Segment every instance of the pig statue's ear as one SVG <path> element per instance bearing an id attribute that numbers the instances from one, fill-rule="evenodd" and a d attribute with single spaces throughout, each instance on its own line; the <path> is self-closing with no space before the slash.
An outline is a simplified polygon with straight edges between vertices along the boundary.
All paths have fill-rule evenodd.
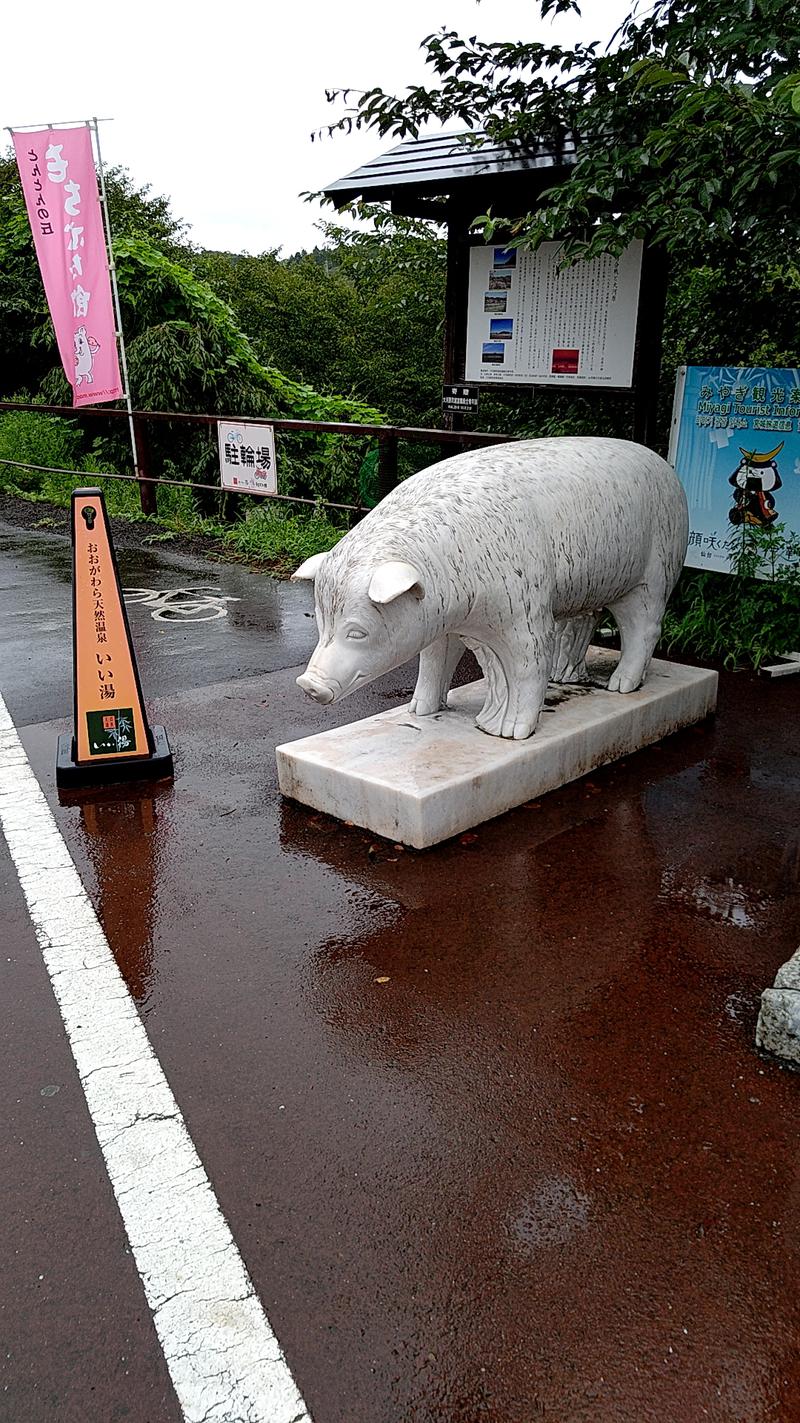
<path id="1" fill-rule="evenodd" d="M 367 595 L 374 604 L 388 604 L 406 592 L 412 590 L 418 599 L 426 596 L 422 576 L 418 569 L 409 563 L 400 561 L 391 561 L 378 565 L 373 571 Z"/>
<path id="2" fill-rule="evenodd" d="M 291 581 L 313 581 L 315 578 L 323 562 L 328 556 L 326 552 L 322 552 L 312 556 L 303 562 L 291 576 Z"/>

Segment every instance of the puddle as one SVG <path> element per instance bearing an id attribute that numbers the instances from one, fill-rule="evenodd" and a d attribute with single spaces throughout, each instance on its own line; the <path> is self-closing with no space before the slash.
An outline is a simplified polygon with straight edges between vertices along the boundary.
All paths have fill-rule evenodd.
<path id="1" fill-rule="evenodd" d="M 577 1188 L 568 1176 L 555 1176 L 541 1181 L 535 1191 L 520 1198 L 515 1213 L 508 1219 L 508 1229 L 518 1243 L 531 1249 L 566 1244 L 588 1224 L 590 1198 Z"/>
<path id="2" fill-rule="evenodd" d="M 705 917 L 743 929 L 756 928 L 760 918 L 769 907 L 770 901 L 767 896 L 760 896 L 730 876 L 719 879 L 707 877 L 683 884 L 676 883 L 675 871 L 670 868 L 663 873 L 661 883 L 661 896 L 687 905 Z"/>

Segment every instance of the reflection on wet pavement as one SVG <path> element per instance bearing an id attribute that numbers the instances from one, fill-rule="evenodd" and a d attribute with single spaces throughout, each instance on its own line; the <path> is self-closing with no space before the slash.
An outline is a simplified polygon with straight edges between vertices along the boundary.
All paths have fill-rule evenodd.
<path id="1" fill-rule="evenodd" d="M 157 550 L 127 549 L 117 549 L 122 587 L 153 590 L 163 598 L 180 589 L 202 585 L 212 589 L 216 603 L 227 615 L 198 622 L 167 614 L 154 619 L 152 606 L 140 600 L 129 603 L 128 614 L 148 698 L 232 677 L 250 677 L 307 660 L 316 638 L 314 619 L 308 616 L 308 592 L 238 565 L 219 564 Z M 18 725 L 69 716 L 71 707 L 71 549 L 67 538 L 43 534 L 33 538 L 0 523 L 0 665 L 4 696 Z"/>
<path id="2" fill-rule="evenodd" d="M 167 831 L 163 820 L 172 796 L 172 786 L 154 788 L 128 788 L 123 799 L 114 789 L 73 797 L 79 808 L 82 835 L 95 875 L 94 892 L 98 915 L 108 937 L 120 947 L 115 957 L 130 992 L 140 1009 L 145 1012 L 155 973 L 153 940 L 154 928 L 160 905 L 158 869 L 163 838 Z"/>
<path id="3" fill-rule="evenodd" d="M 144 618 L 142 672 L 176 747 L 176 783 L 163 794 L 120 793 L 54 809 L 89 889 L 240 1246 L 317 1423 L 534 1423 L 784 1423 L 800 1414 L 797 1078 L 758 1058 L 752 1044 L 759 992 L 800 943 L 800 786 L 796 686 L 723 675 L 717 721 L 684 733 L 429 852 L 413 853 L 278 798 L 274 745 L 382 709 L 413 684 L 413 669 L 403 667 L 329 715 L 298 695 L 294 670 L 315 640 L 308 589 L 277 590 L 239 569 L 219 573 L 230 616 L 202 626 L 212 638 L 187 674 L 160 637 L 199 635 Z M 36 715 L 35 696 L 20 684 L 15 694 L 30 724 L 23 739 L 43 785 L 52 785 L 53 728 Z M 140 560 L 128 575 L 131 585 L 157 588 L 201 582 L 157 560 L 158 576 Z"/>

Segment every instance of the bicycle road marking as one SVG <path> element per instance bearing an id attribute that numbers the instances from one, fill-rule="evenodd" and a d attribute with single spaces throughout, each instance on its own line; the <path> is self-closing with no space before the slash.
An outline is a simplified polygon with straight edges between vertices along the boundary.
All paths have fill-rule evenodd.
<path id="1" fill-rule="evenodd" d="M 201 622 L 221 619 L 228 616 L 227 603 L 242 601 L 237 597 L 221 594 L 217 588 L 206 585 L 196 585 L 191 587 L 162 590 L 139 588 L 123 589 L 123 597 L 126 605 L 143 605 L 152 609 L 151 618 L 160 621 Z"/>
<path id="2" fill-rule="evenodd" d="M 0 694 L 0 820 L 61 1015 L 101 1151 L 184 1419 L 193 1423 L 212 1417 L 219 1423 L 311 1423 L 311 1419 L 265 1313 L 88 896 L 25 753 L 4 700 Z"/>

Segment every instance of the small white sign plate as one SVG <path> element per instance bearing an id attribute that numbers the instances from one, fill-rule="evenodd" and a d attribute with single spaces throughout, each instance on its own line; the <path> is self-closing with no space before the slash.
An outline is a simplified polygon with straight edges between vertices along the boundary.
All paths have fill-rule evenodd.
<path id="1" fill-rule="evenodd" d="M 222 488 L 241 493 L 261 495 L 274 495 L 277 491 L 277 473 L 273 426 L 265 423 L 218 421 L 220 480 Z"/>

